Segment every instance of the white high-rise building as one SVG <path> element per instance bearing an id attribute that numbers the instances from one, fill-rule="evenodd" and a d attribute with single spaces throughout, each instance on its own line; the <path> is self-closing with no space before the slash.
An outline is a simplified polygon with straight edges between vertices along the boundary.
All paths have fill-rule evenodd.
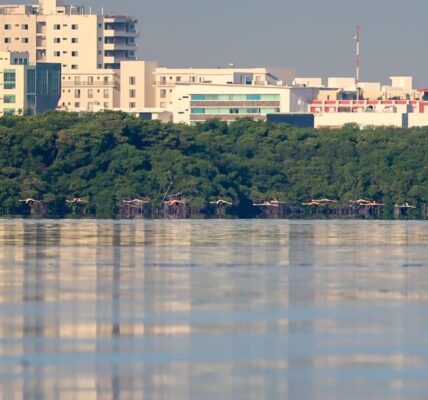
<path id="1" fill-rule="evenodd" d="M 112 108 L 120 106 L 119 82 L 120 78 L 120 62 L 136 60 L 137 41 L 136 18 L 127 16 L 101 15 L 93 14 L 82 6 L 62 5 L 59 0 L 39 0 L 38 5 L 0 5 L 0 51 L 11 51 L 28 52 L 30 62 L 41 62 L 60 63 L 62 71 L 62 94 L 59 106 L 64 109 L 89 110 L 97 108 Z"/>
<path id="2" fill-rule="evenodd" d="M 57 0 L 39 0 L 39 5 L 0 5 L 0 51 L 25 51 L 29 53 L 31 62 L 42 61 L 62 63 L 62 73 L 100 69 L 120 69 L 120 61 L 136 59 L 138 33 L 136 29 L 137 20 L 133 17 L 122 16 L 100 15 L 93 14 L 81 6 L 63 5 Z"/>

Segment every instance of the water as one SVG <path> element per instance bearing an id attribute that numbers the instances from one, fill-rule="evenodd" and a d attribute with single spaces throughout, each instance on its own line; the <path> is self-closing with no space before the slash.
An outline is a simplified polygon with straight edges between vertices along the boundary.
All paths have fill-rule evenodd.
<path id="1" fill-rule="evenodd" d="M 0 220 L 0 399 L 262 399 L 426 399 L 428 388 L 428 227 L 427 222 L 313 221 L 152 221 L 125 222 L 103 221 L 45 221 Z"/>

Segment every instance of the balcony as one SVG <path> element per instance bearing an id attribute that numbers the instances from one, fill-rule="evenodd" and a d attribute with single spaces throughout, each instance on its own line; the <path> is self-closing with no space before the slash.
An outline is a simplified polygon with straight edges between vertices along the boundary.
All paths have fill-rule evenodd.
<path id="1" fill-rule="evenodd" d="M 136 38 L 140 36 L 140 32 L 138 31 L 131 31 L 124 29 L 104 29 L 104 36 L 107 37 L 122 37 L 126 38 L 127 37 L 131 37 Z"/>
<path id="2" fill-rule="evenodd" d="M 120 51 L 135 51 L 137 50 L 137 46 L 136 44 L 124 43 L 120 42 L 117 42 L 113 43 L 105 43 L 104 46 L 104 50 L 108 50 L 113 51 L 117 50 Z"/>
<path id="3" fill-rule="evenodd" d="M 82 80 L 77 82 L 74 80 L 63 80 L 62 83 L 62 87 L 65 88 L 69 88 L 74 87 L 72 88 L 85 87 L 94 87 L 101 88 L 103 87 L 108 88 L 106 87 L 111 88 L 111 87 L 115 88 L 119 87 L 119 83 L 116 81 L 110 81 L 106 82 L 102 81 L 92 81 Z"/>

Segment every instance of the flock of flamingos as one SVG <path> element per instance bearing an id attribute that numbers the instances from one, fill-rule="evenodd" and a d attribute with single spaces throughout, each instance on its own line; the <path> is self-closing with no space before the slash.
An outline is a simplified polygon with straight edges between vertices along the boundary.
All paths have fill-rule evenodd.
<path id="1" fill-rule="evenodd" d="M 300 203 L 304 206 L 311 207 L 318 207 L 333 204 L 337 204 L 338 200 L 323 198 L 312 201 Z M 354 201 L 350 201 L 351 205 L 369 208 L 370 207 L 382 207 L 386 204 L 371 200 L 359 199 Z M 275 199 L 267 201 L 263 201 L 259 203 L 253 203 L 253 206 L 258 207 L 279 207 L 287 203 Z M 135 198 L 131 200 L 122 200 L 122 204 L 139 207 L 152 203 L 148 200 Z M 164 205 L 170 207 L 184 206 L 188 204 L 188 200 L 172 198 L 168 200 L 163 200 Z M 232 202 L 221 199 L 208 202 L 216 207 L 229 206 L 233 205 Z M 79 205 L 89 204 L 88 200 L 77 197 L 66 200 L 66 203 L 73 204 L 81 204 Z M 42 204 L 42 201 L 31 198 L 18 200 L 30 206 L 37 204 Z M 404 209 L 417 209 L 415 207 L 406 202 L 400 205 L 396 204 L 394 207 Z"/>

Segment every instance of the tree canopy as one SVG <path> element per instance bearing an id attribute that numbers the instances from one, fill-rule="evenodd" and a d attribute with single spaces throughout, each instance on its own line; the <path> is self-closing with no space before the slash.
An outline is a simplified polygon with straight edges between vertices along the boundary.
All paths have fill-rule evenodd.
<path id="1" fill-rule="evenodd" d="M 23 215 L 29 211 L 19 199 L 32 198 L 48 203 L 51 214 L 58 216 L 72 215 L 73 209 L 65 203 L 66 198 L 80 197 L 89 199 L 93 212 L 100 217 L 110 217 L 117 213 L 118 202 L 124 198 L 148 197 L 153 203 L 160 203 L 168 190 L 181 193 L 203 215 L 208 215 L 209 202 L 221 198 L 239 204 L 233 211 L 235 216 L 254 216 L 253 202 L 275 198 L 288 203 L 301 202 L 320 197 L 336 198 L 345 205 L 352 199 L 367 198 L 382 202 L 389 206 L 406 201 L 420 207 L 428 203 L 428 128 L 399 129 L 385 128 L 361 130 L 352 125 L 338 130 L 300 129 L 281 124 L 274 124 L 243 119 L 229 125 L 216 119 L 194 126 L 167 124 L 139 119 L 124 113 L 108 112 L 81 115 L 72 113 L 53 112 L 35 116 L 8 116 L 0 119 L 0 215 Z M 385 208 L 384 217 L 392 217 L 392 210 Z"/>

